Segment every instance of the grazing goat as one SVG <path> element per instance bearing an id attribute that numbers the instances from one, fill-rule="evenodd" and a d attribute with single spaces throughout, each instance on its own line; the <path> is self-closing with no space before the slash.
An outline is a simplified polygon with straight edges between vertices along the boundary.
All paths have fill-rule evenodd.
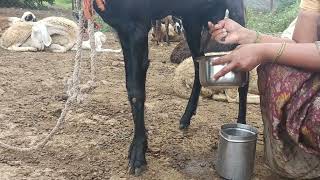
<path id="1" fill-rule="evenodd" d="M 159 45 L 159 42 L 163 41 L 163 42 L 167 41 L 167 44 L 170 45 L 169 41 L 170 42 L 179 42 L 183 40 L 183 34 L 178 34 L 178 32 L 174 29 L 177 29 L 170 24 L 169 25 L 167 30 L 165 24 L 161 24 L 160 30 L 157 30 L 156 32 L 155 28 L 152 28 L 151 33 L 152 37 L 151 41 L 156 41 L 157 45 Z"/>
<path id="2" fill-rule="evenodd" d="M 166 41 L 169 46 L 170 44 L 170 37 L 174 39 L 177 39 L 176 36 L 180 36 L 182 34 L 183 30 L 182 21 L 176 17 L 170 15 L 160 20 L 152 20 L 152 34 L 158 46 L 159 42 L 165 41 L 165 43 Z"/>
<path id="3" fill-rule="evenodd" d="M 207 26 L 208 20 L 216 23 L 225 17 L 226 9 L 229 9 L 229 17 L 244 26 L 244 8 L 242 0 L 147 0 L 94 0 L 93 6 L 102 19 L 116 30 L 118 34 L 124 55 L 126 78 L 126 86 L 129 100 L 132 110 L 134 125 L 134 133 L 133 140 L 129 149 L 129 160 L 130 172 L 139 175 L 146 165 L 146 160 L 145 155 L 147 148 L 147 139 L 144 121 L 145 95 L 145 87 L 147 70 L 149 65 L 148 54 L 148 33 L 151 28 L 151 20 L 160 19 L 169 15 L 173 15 L 178 17 L 182 17 L 186 38 L 194 60 L 195 76 L 191 95 L 187 106 L 185 112 L 180 121 L 180 129 L 186 129 L 190 124 L 191 117 L 195 114 L 201 88 L 199 77 L 199 63 L 195 60 L 204 55 L 200 42 L 202 27 Z M 246 100 L 248 89 L 248 85 L 239 88 L 239 107 L 238 122 L 245 123 L 246 115 Z"/>

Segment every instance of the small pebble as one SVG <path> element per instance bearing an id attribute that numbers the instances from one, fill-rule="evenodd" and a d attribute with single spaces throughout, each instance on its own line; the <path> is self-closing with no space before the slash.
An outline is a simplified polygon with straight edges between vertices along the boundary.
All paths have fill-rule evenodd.
<path id="1" fill-rule="evenodd" d="M 117 61 L 113 61 L 112 64 L 112 66 L 119 66 L 120 64 L 121 63 Z"/>
<path id="2" fill-rule="evenodd" d="M 0 95 L 4 94 L 6 92 L 4 90 L 0 89 Z"/>
<path id="3" fill-rule="evenodd" d="M 200 163 L 201 168 L 202 167 L 205 167 L 207 165 L 205 164 L 207 163 L 204 162 Z"/>
<path id="4" fill-rule="evenodd" d="M 111 176 L 109 180 L 126 180 L 128 178 L 123 178 L 119 176 L 115 175 L 116 176 Z"/>

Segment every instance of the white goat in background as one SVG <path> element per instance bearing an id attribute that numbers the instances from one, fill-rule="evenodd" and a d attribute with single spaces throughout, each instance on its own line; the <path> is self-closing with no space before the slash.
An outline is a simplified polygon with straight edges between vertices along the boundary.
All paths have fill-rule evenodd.
<path id="1" fill-rule="evenodd" d="M 38 51 L 47 50 L 53 52 L 65 52 L 69 50 L 76 50 L 75 45 L 79 29 L 76 23 L 68 19 L 61 17 L 48 17 L 36 22 L 28 22 L 16 21 L 7 29 L 3 35 L 0 40 L 0 46 L 5 49 L 15 51 Z M 99 52 L 113 52 L 117 53 L 121 52 L 121 49 L 113 50 L 115 49 L 106 49 L 102 48 L 102 44 L 106 42 L 106 35 L 101 32 L 96 32 L 94 35 L 95 39 L 96 49 Z M 82 49 L 91 49 L 89 40 L 82 43 Z M 27 14 L 22 18 L 28 18 Z"/>
<path id="2" fill-rule="evenodd" d="M 15 51 L 31 51 L 44 50 L 44 46 L 46 45 L 50 45 L 51 41 L 51 39 L 47 32 L 46 34 L 47 29 L 45 25 L 41 24 L 35 24 L 28 22 L 17 22 L 12 25 L 2 36 L 0 40 L 0 46 L 5 49 Z"/>
<path id="3" fill-rule="evenodd" d="M 36 21 L 36 17 L 32 12 L 28 11 L 24 13 L 21 18 L 15 17 L 4 17 L 0 16 L 0 37 L 2 36 L 3 32 L 4 32 L 13 24 L 17 22 L 27 22 L 29 21 L 34 22 Z"/>
<path id="4" fill-rule="evenodd" d="M 24 12 L 24 13 L 21 18 L 15 17 L 8 17 L 8 19 L 12 24 L 18 22 L 35 22 L 37 21 L 36 17 L 32 12 L 28 11 Z"/>
<path id="5" fill-rule="evenodd" d="M 16 51 L 35 51 L 42 50 L 46 49 L 52 52 L 65 52 L 69 50 L 73 47 L 76 42 L 78 31 L 78 27 L 76 23 L 68 19 L 61 17 L 48 17 L 36 22 L 16 22 L 4 32 L 0 40 L 0 46 L 5 49 Z"/>

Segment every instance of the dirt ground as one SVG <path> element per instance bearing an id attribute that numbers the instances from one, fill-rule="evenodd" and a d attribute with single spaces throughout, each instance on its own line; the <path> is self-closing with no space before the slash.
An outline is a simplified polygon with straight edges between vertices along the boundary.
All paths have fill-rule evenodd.
<path id="1" fill-rule="evenodd" d="M 171 81 L 176 65 L 170 63 L 169 58 L 175 44 L 169 46 L 156 46 L 150 43 L 150 66 L 147 77 L 146 126 L 148 130 L 149 148 L 147 153 L 148 169 L 141 177 L 130 176 L 127 172 L 127 152 L 133 133 L 133 124 L 127 97 L 125 86 L 124 66 L 122 54 L 116 54 L 100 53 L 97 58 L 97 77 L 99 85 L 88 97 L 83 103 L 75 107 L 68 113 L 65 125 L 43 149 L 28 153 L 21 153 L 0 149 L 0 179 L 7 179 L 11 180 L 24 179 L 147 179 L 220 179 L 215 171 L 213 163 L 217 148 L 219 127 L 223 124 L 234 122 L 237 115 L 237 104 L 230 104 L 201 98 L 199 102 L 199 108 L 188 131 L 184 133 L 178 129 L 179 121 L 188 100 L 179 98 L 173 94 Z M 53 128 L 64 104 L 65 89 L 64 84 L 66 78 L 70 77 L 73 67 L 74 51 L 62 54 L 43 52 L 34 52 L 16 53 L 0 49 L 0 140 L 8 143 L 24 147 L 32 145 L 42 139 Z M 263 144 L 262 125 L 259 106 L 255 105 L 248 105 L 248 123 L 258 128 L 260 133 L 257 145 L 254 179 L 264 179 L 272 174 L 263 163 Z M 119 43 L 113 33 L 107 33 L 107 48 L 119 48 Z M 0 15 L 18 16 L 25 10 L 17 9 L 0 9 Z M 87 81 L 89 51 L 84 53 L 83 74 L 83 82 Z M 49 15 L 60 15 L 60 11 L 35 11 L 42 17 Z"/>

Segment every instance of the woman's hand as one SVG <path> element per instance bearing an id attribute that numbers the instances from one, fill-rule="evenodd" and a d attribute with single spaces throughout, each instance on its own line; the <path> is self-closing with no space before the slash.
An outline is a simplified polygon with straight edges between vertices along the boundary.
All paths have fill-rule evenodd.
<path id="1" fill-rule="evenodd" d="M 228 18 L 225 19 L 220 21 L 219 20 L 218 24 L 214 24 L 210 22 L 208 22 L 209 31 L 212 35 L 212 39 L 214 39 L 220 43 L 225 44 L 246 44 L 255 42 L 255 41 L 257 37 L 256 32 L 245 28 L 236 22 Z"/>
<path id="2" fill-rule="evenodd" d="M 264 54 L 264 46 L 260 44 L 250 44 L 248 45 L 241 45 L 239 46 L 233 51 L 229 54 L 221 57 L 212 62 L 212 65 L 222 65 L 227 64 L 225 67 L 215 74 L 213 78 L 217 80 L 221 77 L 230 72 L 231 71 L 243 71 L 247 72 L 253 69 L 257 66 L 265 61 Z"/>

